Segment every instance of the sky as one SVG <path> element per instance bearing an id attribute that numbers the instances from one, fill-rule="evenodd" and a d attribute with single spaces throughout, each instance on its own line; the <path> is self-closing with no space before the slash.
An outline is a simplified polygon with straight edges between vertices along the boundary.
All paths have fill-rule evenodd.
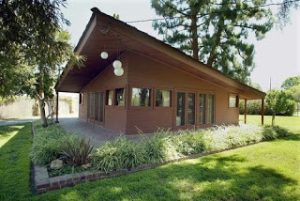
<path id="1" fill-rule="evenodd" d="M 264 91 L 268 90 L 270 86 L 270 77 L 272 89 L 276 88 L 278 89 L 286 78 L 293 76 L 300 75 L 300 10 L 295 10 L 291 12 L 291 21 L 282 29 L 275 27 L 269 32 L 267 34 L 265 38 L 259 41 L 255 41 L 255 58 L 254 56 L 255 67 L 251 75 L 251 80 L 261 86 Z M 79 39 L 83 32 L 92 14 L 90 9 L 93 7 L 98 7 L 103 12 L 110 15 L 115 13 L 119 14 L 121 20 L 126 22 L 138 20 L 158 18 L 151 6 L 151 0 L 68 0 L 66 7 L 62 9 L 66 19 L 70 21 L 71 25 L 64 28 L 71 33 L 71 41 L 74 46 L 78 43 Z M 153 28 L 151 22 L 145 22 L 130 24 L 137 28 L 157 38 L 161 38 Z"/>

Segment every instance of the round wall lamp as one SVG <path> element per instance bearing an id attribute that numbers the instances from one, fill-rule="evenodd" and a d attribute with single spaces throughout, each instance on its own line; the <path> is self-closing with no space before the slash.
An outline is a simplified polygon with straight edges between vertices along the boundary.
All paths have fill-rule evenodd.
<path id="1" fill-rule="evenodd" d="M 125 73 L 124 72 L 123 68 L 119 67 L 121 68 L 115 68 L 114 70 L 114 74 L 117 76 L 121 76 Z"/>
<path id="2" fill-rule="evenodd" d="M 113 62 L 113 66 L 116 70 L 118 68 L 122 68 L 122 62 L 120 60 L 116 60 Z"/>
<path id="3" fill-rule="evenodd" d="M 102 51 L 100 55 L 101 58 L 103 59 L 107 59 L 108 57 L 108 53 L 106 51 Z"/>

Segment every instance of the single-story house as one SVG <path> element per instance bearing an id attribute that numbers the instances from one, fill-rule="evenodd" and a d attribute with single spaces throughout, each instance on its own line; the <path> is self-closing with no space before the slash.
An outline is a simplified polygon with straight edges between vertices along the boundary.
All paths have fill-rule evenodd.
<path id="1" fill-rule="evenodd" d="M 93 13 L 74 51 L 86 57 L 85 66 L 80 68 L 68 64 L 65 69 L 55 87 L 57 92 L 71 92 L 80 94 L 79 118 L 108 129 L 127 134 L 146 133 L 153 132 L 159 128 L 175 130 L 189 128 L 199 128 L 225 124 L 239 124 L 239 99 L 262 99 L 262 109 L 265 93 L 228 77 L 217 70 L 198 61 L 169 45 L 121 21 L 102 12 L 96 8 L 91 8 Z M 263 122 L 263 108 L 262 110 L 262 124 Z"/>

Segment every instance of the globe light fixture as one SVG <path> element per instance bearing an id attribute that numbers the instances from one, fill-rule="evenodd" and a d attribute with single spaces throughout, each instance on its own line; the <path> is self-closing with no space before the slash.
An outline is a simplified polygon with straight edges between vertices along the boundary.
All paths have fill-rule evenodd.
<path id="1" fill-rule="evenodd" d="M 100 55 L 101 58 L 103 59 L 107 59 L 108 57 L 108 53 L 106 51 L 102 51 Z"/>
<path id="2" fill-rule="evenodd" d="M 114 74 L 117 76 L 122 76 L 124 74 L 124 70 L 121 66 L 120 68 L 115 68 L 114 70 Z"/>
<path id="3" fill-rule="evenodd" d="M 113 66 L 115 69 L 122 68 L 122 62 L 120 60 L 116 60 L 113 62 Z"/>

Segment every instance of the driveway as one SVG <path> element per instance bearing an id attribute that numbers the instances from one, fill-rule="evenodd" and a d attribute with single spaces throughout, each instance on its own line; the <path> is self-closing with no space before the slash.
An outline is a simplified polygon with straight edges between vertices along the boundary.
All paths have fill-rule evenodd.
<path id="1" fill-rule="evenodd" d="M 35 119 L 18 119 L 14 120 L 0 120 L 0 126 L 6 126 L 20 124 L 28 123 L 33 121 Z"/>

